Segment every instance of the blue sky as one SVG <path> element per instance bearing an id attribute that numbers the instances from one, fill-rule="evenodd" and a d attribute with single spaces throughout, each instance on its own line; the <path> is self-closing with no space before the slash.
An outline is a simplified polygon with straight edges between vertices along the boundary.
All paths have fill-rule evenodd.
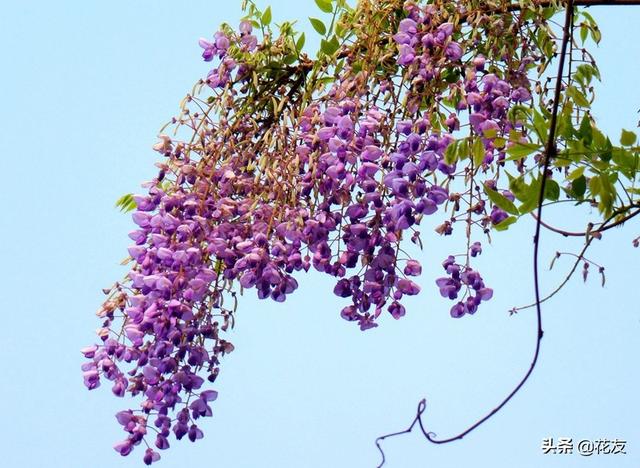
<path id="1" fill-rule="evenodd" d="M 4 6 L 0 24 L 4 69 L 0 77 L 0 138 L 4 142 L 0 255 L 5 266 L 0 272 L 0 363 L 2 414 L 0 443 L 4 466 L 80 468 L 141 467 L 141 450 L 124 460 L 110 447 L 123 436 L 112 414 L 135 403 L 113 398 L 107 387 L 88 393 L 82 385 L 79 348 L 93 342 L 102 289 L 126 273 L 119 263 L 126 255 L 131 219 L 112 207 L 122 193 L 140 191 L 139 183 L 154 176 L 152 144 L 160 126 L 176 112 L 180 99 L 209 68 L 201 61 L 197 38 L 213 34 L 220 22 L 238 23 L 241 2 L 113 1 L 109 2 L 12 2 Z M 402 429 L 410 422 L 420 398 L 429 399 L 425 421 L 429 429 L 444 437 L 456 433 L 495 406 L 526 371 L 535 342 L 535 318 L 531 310 L 509 318 L 507 309 L 531 301 L 531 223 L 525 222 L 497 236 L 476 265 L 496 291 L 495 299 L 474 316 L 455 321 L 448 316 L 449 303 L 439 298 L 434 281 L 443 258 L 455 247 L 454 240 L 429 237 L 421 259 L 426 268 L 422 278 L 423 293 L 409 303 L 407 316 L 364 334 L 338 317 L 342 301 L 331 294 L 332 282 L 318 274 L 305 278 L 296 294 L 282 304 L 258 301 L 252 293 L 243 297 L 233 340 L 237 350 L 224 360 L 213 417 L 204 422 L 205 440 L 174 443 L 158 466 L 257 467 L 374 467 L 379 456 L 372 442 L 380 434 Z M 463 441 L 444 446 L 431 446 L 415 434 L 385 442 L 389 468 L 438 467 L 638 467 L 640 460 L 639 395 L 640 313 L 636 288 L 640 267 L 630 239 L 640 234 L 640 224 L 635 221 L 608 233 L 589 255 L 606 266 L 608 283 L 601 289 L 595 276 L 585 285 L 577 278 L 543 310 L 545 335 L 538 368 L 522 392 L 497 416 Z M 600 125 L 617 139 L 620 127 L 634 128 L 637 122 L 640 43 L 634 39 L 640 19 L 640 8 L 592 8 L 604 34 L 597 56 L 603 75 L 595 113 Z M 541 455 L 540 442 L 546 437 L 627 439 L 627 456 Z M 306 16 L 318 14 L 311 0 L 273 2 L 275 20 L 298 18 L 307 30 Z M 545 264 L 557 249 L 575 251 L 579 244 L 544 233 L 542 258 Z M 582 217 L 559 209 L 548 216 L 567 227 L 581 228 Z M 562 268 L 544 275 L 545 290 L 559 281 Z"/>

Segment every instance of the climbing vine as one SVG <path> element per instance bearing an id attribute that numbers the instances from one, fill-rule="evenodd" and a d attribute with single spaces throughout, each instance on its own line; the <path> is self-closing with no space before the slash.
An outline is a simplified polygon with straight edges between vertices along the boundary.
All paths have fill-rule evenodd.
<path id="1" fill-rule="evenodd" d="M 383 438 L 411 431 L 417 424 L 430 442 L 444 443 L 464 437 L 503 407 L 525 382 L 535 367 L 542 337 L 541 304 L 561 288 L 581 264 L 585 280 L 591 264 L 604 277 L 604 268 L 584 256 L 589 245 L 611 227 L 623 224 L 640 212 L 640 188 L 636 186 L 639 152 L 635 133 L 623 129 L 620 138 L 610 138 L 599 130 L 592 115 L 593 83 L 601 74 L 587 47 L 600 41 L 600 30 L 588 12 L 576 6 L 608 2 L 559 2 L 535 0 L 447 1 L 361 0 L 353 7 L 344 0 L 315 0 L 327 20 L 309 18 L 310 26 L 321 36 L 320 49 L 313 58 L 305 49 L 305 34 L 297 31 L 293 22 L 272 25 L 271 7 L 261 11 L 253 1 L 244 1 L 245 16 L 237 29 L 225 24 L 211 37 L 199 40 L 203 59 L 213 66 L 182 101 L 179 114 L 163 127 L 154 150 L 161 155 L 156 178 L 144 185 L 145 194 L 122 196 L 117 206 L 131 213 L 136 229 L 131 232 L 127 275 L 105 291 L 106 299 L 99 311 L 98 344 L 84 348 L 84 384 L 91 390 L 108 381 L 115 396 L 138 398 L 140 405 L 115 415 L 127 436 L 114 447 L 123 456 L 142 444 L 145 464 L 156 462 L 172 440 L 203 438 L 199 418 L 212 415 L 211 405 L 217 396 L 214 386 L 223 358 L 235 349 L 229 338 L 243 294 L 281 302 L 294 293 L 303 274 L 313 270 L 336 278 L 333 293 L 344 299 L 344 307 L 335 313 L 364 331 L 408 314 L 402 298 L 419 294 L 423 287 L 451 300 L 450 316 L 465 320 L 482 309 L 495 292 L 474 266 L 474 258 L 486 252 L 491 238 L 525 217 L 535 217 L 534 272 L 538 326 L 535 354 L 524 378 L 492 412 L 456 436 L 436 440 L 423 424 L 424 399 L 409 429 L 377 439 L 378 448 Z M 539 288 L 538 248 L 541 231 L 585 238 L 581 252 L 556 254 L 574 257 L 575 265 L 557 290 L 544 297 Z M 442 276 L 426 286 L 417 283 L 423 269 L 412 245 L 422 249 L 433 235 L 446 236 L 460 230 L 466 241 L 442 260 Z M 543 220 L 543 207 L 562 203 L 566 211 L 577 205 L 595 207 L 583 233 L 568 232 Z M 421 232 L 426 217 L 435 221 L 435 232 Z"/>

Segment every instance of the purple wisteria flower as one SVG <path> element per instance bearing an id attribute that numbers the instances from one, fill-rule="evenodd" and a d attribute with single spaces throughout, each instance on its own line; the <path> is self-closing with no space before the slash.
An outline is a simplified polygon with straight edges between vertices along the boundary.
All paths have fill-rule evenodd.
<path id="1" fill-rule="evenodd" d="M 491 299 L 493 295 L 492 289 L 486 287 L 480 274 L 468 266 L 464 266 L 457 263 L 454 256 L 449 256 L 442 265 L 448 276 L 437 278 L 436 283 L 442 296 L 452 300 L 457 300 L 464 287 L 465 291 L 463 299 L 455 303 L 450 311 L 450 315 L 454 318 L 459 318 L 467 314 L 474 314 L 482 301 L 486 301 Z M 480 244 L 476 242 L 472 245 L 471 250 L 475 248 L 478 253 L 481 251 Z"/>
<path id="2" fill-rule="evenodd" d="M 480 242 L 474 242 L 470 247 L 469 252 L 471 256 L 471 257 L 475 257 L 482 253 L 482 247 Z"/>
<path id="3" fill-rule="evenodd" d="M 106 292 L 108 297 L 99 312 L 98 344 L 84 348 L 83 381 L 89 390 L 107 382 L 114 395 L 139 397 L 139 407 L 118 412 L 115 417 L 126 437 L 113 448 L 124 457 L 140 446 L 144 464 L 153 464 L 175 439 L 202 440 L 201 418 L 213 416 L 217 392 L 207 386 L 216 383 L 223 357 L 235 350 L 224 334 L 234 327 L 236 308 L 242 295 L 253 294 L 260 299 L 284 302 L 298 289 L 298 276 L 311 270 L 333 277 L 333 293 L 344 301 L 339 315 L 364 331 L 407 314 L 406 297 L 420 294 L 421 263 L 404 250 L 409 240 L 422 249 L 421 229 L 449 236 L 464 223 L 470 230 L 502 223 L 510 216 L 474 189 L 473 175 L 496 174 L 493 164 L 504 165 L 510 134 L 526 140 L 526 127 L 510 117 L 514 105 L 531 100 L 531 86 L 525 75 L 534 58 L 509 57 L 518 67 L 505 74 L 497 51 L 472 43 L 460 24 L 444 21 L 434 5 L 405 2 L 405 18 L 395 23 L 389 59 L 399 64 L 392 76 L 370 75 L 365 62 L 359 72 L 352 56 L 324 88 L 300 93 L 309 66 L 304 54 L 293 53 L 292 41 L 274 42 L 268 37 L 259 45 L 251 21 L 242 21 L 237 32 L 227 28 L 199 41 L 203 59 L 213 65 L 198 86 L 208 93 L 206 100 L 189 95 L 182 113 L 172 121 L 178 129 L 194 133 L 192 142 L 161 134 L 153 149 L 159 153 L 158 176 L 143 185 L 145 192 L 134 197 L 127 276 Z M 467 252 L 448 257 L 442 264 L 445 274 L 435 280 L 440 295 L 454 302 L 449 314 L 457 318 L 476 313 L 481 303 L 490 300 L 494 293 L 469 263 L 483 251 L 480 242 L 471 243 Z M 260 72 L 286 57 L 286 63 L 272 75 Z M 497 174 L 486 186 L 497 191 Z M 502 195 L 513 202 L 514 194 L 502 189 Z M 346 43 L 341 51 L 352 51 Z"/>

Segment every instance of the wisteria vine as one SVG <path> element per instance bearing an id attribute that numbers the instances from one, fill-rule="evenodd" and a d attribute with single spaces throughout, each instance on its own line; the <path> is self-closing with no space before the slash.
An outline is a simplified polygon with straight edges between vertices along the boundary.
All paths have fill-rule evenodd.
<path id="1" fill-rule="evenodd" d="M 343 0 L 315 0 L 322 11 L 332 16 L 329 25 L 313 17 L 310 24 L 323 38 L 315 60 L 304 52 L 305 37 L 286 22 L 273 29 L 270 7 L 262 11 L 250 0 L 242 5 L 247 15 L 236 30 L 225 24 L 210 38 L 199 39 L 203 59 L 214 66 L 182 101 L 180 114 L 164 127 L 154 148 L 161 156 L 156 177 L 145 184 L 146 194 L 123 196 L 118 205 L 134 211 L 128 274 L 106 291 L 107 299 L 99 310 L 98 344 L 84 348 L 83 382 L 91 390 L 108 380 L 115 396 L 140 398 L 140 408 L 123 410 L 115 416 L 127 436 L 113 448 L 124 456 L 142 444 L 144 464 L 156 462 L 172 440 L 203 438 L 199 418 L 212 415 L 211 404 L 218 395 L 206 382 L 215 383 L 223 357 L 235 348 L 228 338 L 242 293 L 253 288 L 259 298 L 282 302 L 297 289 L 300 275 L 312 269 L 335 277 L 334 294 L 346 300 L 339 316 L 365 330 L 408 313 L 402 299 L 419 294 L 420 260 L 407 252 L 407 242 L 422 248 L 426 238 L 419 229 L 426 217 L 443 237 L 462 229 L 466 245 L 443 260 L 444 275 L 434 281 L 441 295 L 453 301 L 449 314 L 456 319 L 475 314 L 494 294 L 473 264 L 494 231 L 502 231 L 537 209 L 536 240 L 541 227 L 572 235 L 541 220 L 542 205 L 566 200 L 597 207 L 603 222 L 590 221 L 583 251 L 575 257 L 582 263 L 587 246 L 613 224 L 621 224 L 640 212 L 635 180 L 639 158 L 634 133 L 623 130 L 620 146 L 614 146 L 591 119 L 592 83 L 600 74 L 589 52 L 575 39 L 599 41 L 599 30 L 592 18 L 569 3 L 561 41 L 553 20 L 563 4 L 536 0 L 448 1 L 362 0 L 353 8 Z M 535 364 L 542 334 L 536 270 L 536 299 L 539 333 L 533 365 L 500 409 L 528 378 Z M 423 400 L 408 433 L 418 422 L 428 440 L 442 444 L 422 428 Z M 549 77 L 546 69 L 557 55 L 561 63 L 556 77 Z M 461 437 L 490 417 L 495 411 L 456 438 Z"/>

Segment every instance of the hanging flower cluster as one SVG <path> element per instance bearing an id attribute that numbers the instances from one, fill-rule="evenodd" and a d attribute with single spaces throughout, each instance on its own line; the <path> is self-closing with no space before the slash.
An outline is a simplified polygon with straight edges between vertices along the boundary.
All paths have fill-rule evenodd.
<path id="1" fill-rule="evenodd" d="M 437 219 L 436 233 L 450 235 L 457 224 L 465 227 L 467 251 L 449 257 L 442 263 L 447 275 L 435 281 L 442 296 L 455 301 L 450 314 L 457 318 L 473 313 L 494 294 L 469 262 L 483 250 L 474 233 L 487 234 L 491 227 L 505 227 L 512 221 L 514 193 L 496 188 L 510 148 L 530 140 L 525 108 L 531 104 L 535 85 L 531 71 L 546 64 L 554 54 L 540 45 L 550 33 L 543 15 L 525 17 L 526 7 L 512 13 L 504 0 L 487 10 L 470 1 L 421 3 L 397 0 L 361 1 L 355 11 L 339 0 L 333 7 L 338 18 L 334 34 L 328 30 L 319 59 L 311 60 L 302 50 L 304 39 L 286 22 L 277 37 L 270 32 L 271 11 L 259 12 L 253 3 L 237 32 L 225 25 L 211 40 L 201 38 L 202 58 L 216 65 L 184 100 L 182 113 L 172 121 L 175 135 L 162 134 L 154 149 L 162 155 L 158 176 L 146 184 L 147 194 L 133 196 L 135 230 L 128 234 L 134 243 L 129 249 L 131 268 L 124 280 L 113 285 L 98 315 L 102 321 L 99 344 L 85 348 L 84 381 L 89 390 L 108 380 L 115 396 L 135 395 L 141 399 L 140 409 L 121 411 L 116 417 L 127 437 L 114 448 L 123 456 L 145 442 L 144 462 L 151 465 L 170 444 L 170 436 L 199 440 L 203 435 L 198 419 L 213 414 L 210 405 L 218 393 L 205 387 L 205 380 L 215 382 L 222 357 L 235 349 L 224 335 L 233 325 L 239 294 L 254 288 L 258 298 L 282 302 L 299 287 L 295 276 L 313 269 L 336 278 L 333 292 L 348 302 L 339 315 L 364 330 L 376 327 L 386 314 L 397 320 L 407 313 L 402 298 L 420 293 L 421 264 L 402 249 L 407 241 L 423 247 L 419 227 L 425 217 Z M 525 173 L 524 157 L 512 163 L 520 175 Z"/>

